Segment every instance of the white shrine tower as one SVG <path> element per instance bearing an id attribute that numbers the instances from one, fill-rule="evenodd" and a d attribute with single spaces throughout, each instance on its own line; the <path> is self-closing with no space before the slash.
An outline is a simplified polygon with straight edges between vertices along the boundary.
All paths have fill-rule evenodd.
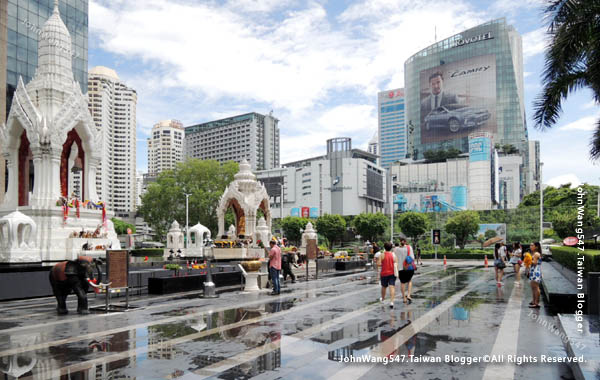
<path id="1" fill-rule="evenodd" d="M 38 52 L 38 67 L 32 80 L 25 85 L 20 77 L 6 124 L 0 125 L 0 143 L 8 168 L 8 187 L 4 202 L 0 207 L 0 263 L 46 263 L 75 258 L 82 253 L 101 257 L 104 253 L 103 248 L 119 249 L 120 245 L 109 217 L 103 209 L 96 191 L 96 172 L 101 156 L 101 134 L 97 130 L 88 109 L 87 97 L 82 94 L 79 84 L 75 81 L 72 69 L 71 37 L 60 16 L 57 0 L 55 0 L 54 11 L 39 33 Z M 86 244 L 96 250 L 82 252 L 81 247 Z"/>

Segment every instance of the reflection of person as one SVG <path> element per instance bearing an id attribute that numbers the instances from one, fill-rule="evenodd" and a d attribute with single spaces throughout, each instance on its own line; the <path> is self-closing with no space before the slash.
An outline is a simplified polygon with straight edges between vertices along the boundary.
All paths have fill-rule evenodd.
<path id="1" fill-rule="evenodd" d="M 431 111 L 441 106 L 460 103 L 456 95 L 446 91 L 444 91 L 443 84 L 443 75 L 439 70 L 430 75 L 429 79 L 430 95 L 423 99 L 421 103 L 421 118 L 425 118 Z"/>

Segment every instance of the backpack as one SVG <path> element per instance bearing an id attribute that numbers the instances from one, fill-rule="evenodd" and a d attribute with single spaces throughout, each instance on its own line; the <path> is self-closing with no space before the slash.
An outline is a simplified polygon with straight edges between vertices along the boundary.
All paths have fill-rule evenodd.
<path id="1" fill-rule="evenodd" d="M 417 268 L 415 264 L 414 259 L 410 256 L 411 252 L 410 250 L 410 246 L 408 246 L 407 251 L 407 255 L 403 263 L 403 269 L 406 270 L 416 270 Z"/>

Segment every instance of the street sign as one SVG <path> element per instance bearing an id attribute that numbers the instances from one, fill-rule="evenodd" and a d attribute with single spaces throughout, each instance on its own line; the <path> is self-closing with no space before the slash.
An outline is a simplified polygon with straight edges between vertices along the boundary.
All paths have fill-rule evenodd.
<path id="1" fill-rule="evenodd" d="M 441 244 L 441 230 L 432 230 L 432 244 L 437 245 Z"/>

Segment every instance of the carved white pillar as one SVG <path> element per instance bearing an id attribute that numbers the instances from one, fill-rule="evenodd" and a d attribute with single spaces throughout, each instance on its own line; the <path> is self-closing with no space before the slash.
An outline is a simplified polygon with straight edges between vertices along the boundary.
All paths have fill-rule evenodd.
<path id="1" fill-rule="evenodd" d="M 90 200 L 96 202 L 100 200 L 97 193 L 96 182 L 97 169 L 100 159 L 96 158 L 86 155 L 84 173 L 84 189 L 83 200 Z"/>
<path id="2" fill-rule="evenodd" d="M 54 148 L 51 150 L 49 159 L 48 163 L 50 167 L 45 178 L 48 184 L 48 193 L 45 204 L 49 207 L 56 206 L 56 203 L 62 195 L 61 192 L 61 180 L 60 175 L 61 155 L 62 151 Z"/>
<path id="3" fill-rule="evenodd" d="M 8 187 L 7 192 L 5 196 L 3 205 L 5 209 L 6 208 L 16 209 L 18 205 L 18 149 L 11 149 L 3 154 L 4 158 L 7 162 L 8 172 Z"/>
<path id="4" fill-rule="evenodd" d="M 41 200 L 43 199 L 42 190 L 43 192 L 42 183 L 43 172 L 42 159 L 42 150 L 38 148 L 32 148 L 33 163 L 34 169 L 34 184 L 32 196 L 30 200 L 30 205 L 34 207 L 41 207 Z"/>

